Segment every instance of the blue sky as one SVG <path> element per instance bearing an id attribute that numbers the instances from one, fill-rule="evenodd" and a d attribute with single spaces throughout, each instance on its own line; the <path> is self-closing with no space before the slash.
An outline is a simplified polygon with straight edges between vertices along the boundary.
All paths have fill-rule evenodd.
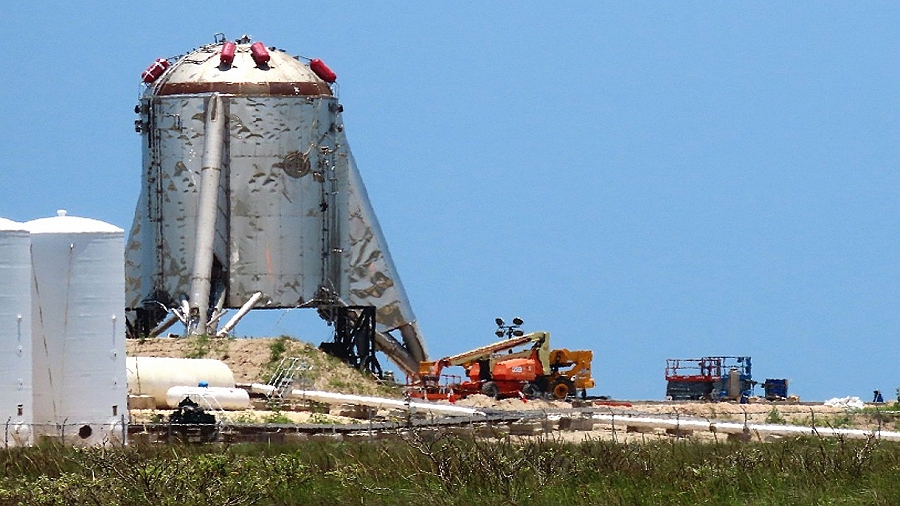
<path id="1" fill-rule="evenodd" d="M 812 401 L 853 394 L 867 399 L 877 387 L 893 398 L 900 342 L 898 243 L 900 44 L 895 27 L 900 4 L 870 3 L 571 2 L 561 6 L 541 2 L 373 3 L 304 2 L 87 4 L 38 5 L 15 1 L 0 20 L 7 47 L 0 82 L 0 216 L 19 221 L 52 215 L 57 208 L 130 228 L 140 180 L 140 142 L 132 127 L 141 71 L 157 57 L 180 55 L 224 32 L 230 39 L 245 34 L 294 54 L 321 58 L 337 72 L 347 135 L 432 356 L 451 354 L 493 341 L 494 317 L 523 317 L 526 330 L 550 330 L 555 347 L 594 349 L 595 393 L 633 399 L 663 398 L 665 359 L 721 355 L 752 355 L 756 379 L 789 378 L 790 392 Z M 318 344 L 329 330 L 296 313 L 254 315 L 238 333 L 287 333 Z"/>

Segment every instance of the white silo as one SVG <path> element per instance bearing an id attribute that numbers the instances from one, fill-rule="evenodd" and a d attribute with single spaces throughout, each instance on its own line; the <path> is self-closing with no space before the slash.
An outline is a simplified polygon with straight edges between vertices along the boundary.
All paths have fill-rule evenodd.
<path id="1" fill-rule="evenodd" d="M 58 216 L 30 221 L 26 225 L 31 234 L 33 279 L 32 290 L 32 337 L 35 435 L 57 438 L 71 444 L 88 445 L 124 441 L 127 411 L 127 388 L 125 376 L 124 261 L 123 230 L 103 222 L 85 218 L 66 216 L 65 211 L 59 211 Z"/>
<path id="2" fill-rule="evenodd" d="M 31 340 L 31 293 L 30 289 L 32 276 L 30 253 L 31 246 L 30 235 L 25 225 L 0 218 L 0 342 L 2 346 L 0 354 L 0 434 L 0 447 L 29 445 L 32 441 L 31 431 L 32 415 Z"/>

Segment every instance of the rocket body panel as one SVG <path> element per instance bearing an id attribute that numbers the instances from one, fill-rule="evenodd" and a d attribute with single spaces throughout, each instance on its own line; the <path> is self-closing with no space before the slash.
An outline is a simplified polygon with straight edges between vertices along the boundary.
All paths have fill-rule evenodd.
<path id="1" fill-rule="evenodd" d="M 263 303 L 270 307 L 293 307 L 314 297 L 319 285 L 326 281 L 326 274 L 343 271 L 341 251 L 347 248 L 333 229 L 346 220 L 347 206 L 339 201 L 348 194 L 346 157 L 334 156 L 335 144 L 332 131 L 335 118 L 323 102 L 335 102 L 331 96 L 299 101 L 292 97 L 231 97 L 224 97 L 228 126 L 225 162 L 227 169 L 221 178 L 214 255 L 223 272 L 219 281 L 229 283 L 225 307 L 240 307 L 255 291 L 263 291 Z M 144 295 L 130 294 L 127 301 L 135 308 L 150 293 L 168 294 L 167 305 L 187 294 L 194 252 L 204 131 L 204 95 L 150 98 L 156 118 L 150 120 L 144 154 L 146 184 L 140 212 L 151 218 L 142 224 L 140 237 L 131 240 L 156 245 L 156 257 L 129 262 L 129 287 L 140 286 Z M 347 296 L 339 277 L 327 281 L 336 293 Z M 129 252 L 144 251 L 138 244 L 129 245 Z M 149 271 L 145 266 L 148 260 L 157 267 Z M 152 271 L 153 281 L 140 279 Z"/>
<path id="2" fill-rule="evenodd" d="M 143 173 L 142 192 L 126 251 L 126 303 L 129 308 L 141 307 L 144 299 L 154 299 L 165 305 L 171 305 L 189 293 L 193 252 L 195 247 L 196 222 L 204 133 L 204 97 L 196 97 L 192 100 L 183 97 L 175 100 L 143 99 L 151 111 L 143 135 Z"/>
<path id="3" fill-rule="evenodd" d="M 360 304 L 369 303 L 377 307 L 377 320 L 383 327 L 377 330 L 384 331 L 393 330 L 415 319 L 410 308 L 408 314 L 404 314 L 403 308 L 409 308 L 409 303 L 399 278 L 394 275 L 396 271 L 389 253 L 386 248 L 387 244 L 371 205 L 358 170 L 350 155 L 350 203 L 349 238 L 350 242 L 349 299 L 351 304 Z"/>
<path id="4" fill-rule="evenodd" d="M 283 97 L 232 97 L 230 104 L 230 210 L 229 283 L 228 306 L 237 307 L 256 291 L 262 291 L 267 305 L 278 307 L 291 307 L 314 298 L 319 285 L 327 281 L 341 295 L 340 279 L 328 279 L 334 262 L 342 262 L 340 256 L 329 253 L 324 246 L 338 233 L 331 223 L 345 220 L 346 208 L 336 202 L 337 196 L 346 194 L 346 168 L 333 160 L 334 140 L 328 135 L 335 118 L 329 118 L 327 102 L 333 102 L 333 98 L 316 98 L 309 102 Z"/>
<path id="5" fill-rule="evenodd" d="M 383 332 L 400 329 L 405 346 L 417 362 L 427 359 L 427 351 L 406 293 L 393 262 L 383 234 L 354 160 L 348 149 L 347 154 L 349 174 L 349 242 L 348 261 L 349 302 L 355 305 L 375 305 L 377 330 Z"/>

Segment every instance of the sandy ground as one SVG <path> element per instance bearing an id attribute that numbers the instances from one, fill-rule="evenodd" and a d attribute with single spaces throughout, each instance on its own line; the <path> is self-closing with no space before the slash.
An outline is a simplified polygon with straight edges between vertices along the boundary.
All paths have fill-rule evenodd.
<path id="1" fill-rule="evenodd" d="M 518 399 L 493 400 L 479 394 L 457 402 L 458 405 L 515 411 L 543 412 L 548 420 L 558 420 L 562 416 L 576 420 L 591 417 L 586 411 L 598 414 L 614 415 L 615 423 L 596 421 L 572 425 L 568 430 L 561 430 L 558 422 L 551 431 L 538 432 L 543 436 L 576 442 L 593 439 L 615 440 L 621 442 L 640 442 L 681 438 L 710 442 L 727 440 L 728 434 L 707 429 L 680 432 L 663 428 L 645 429 L 628 425 L 628 417 L 658 417 L 676 420 L 688 420 L 712 423 L 729 422 L 741 424 L 774 424 L 795 427 L 809 427 L 893 431 L 900 431 L 900 414 L 876 411 L 884 409 L 884 405 L 868 404 L 865 409 L 852 409 L 828 406 L 820 403 L 770 402 L 763 399 L 753 399 L 750 404 L 701 402 L 627 401 L 590 401 L 574 404 L 583 408 L 582 412 L 563 411 L 574 406 L 567 402 L 534 400 L 526 402 Z M 752 440 L 770 441 L 779 438 L 751 431 L 748 437 Z"/>
<path id="2" fill-rule="evenodd" d="M 402 395 L 399 388 L 388 389 L 308 344 L 300 341 L 268 338 L 250 339 L 211 339 L 160 338 L 127 341 L 128 356 L 146 356 L 212 358 L 224 361 L 231 369 L 238 383 L 266 382 L 281 357 L 300 357 L 310 366 L 305 388 L 343 393 L 395 397 Z M 891 414 L 883 415 L 810 403 L 771 403 L 759 398 L 748 404 L 697 402 L 628 401 L 575 403 L 575 406 L 588 407 L 599 413 L 609 413 L 617 416 L 661 416 L 673 418 L 750 423 L 779 423 L 808 427 L 813 425 L 824 427 L 875 429 L 881 426 L 883 430 L 900 430 L 900 419 Z M 283 410 L 279 412 L 256 410 L 219 414 L 224 420 L 241 423 L 356 423 L 371 416 L 368 411 L 334 405 L 328 413 L 316 413 L 306 410 Z M 560 411 L 572 408 L 573 403 L 558 401 L 509 399 L 495 400 L 482 395 L 474 395 L 455 403 L 462 406 L 521 412 L 541 413 L 558 420 Z M 644 441 L 650 438 L 669 438 L 673 436 L 662 429 L 639 432 L 626 431 L 626 424 L 618 426 L 615 432 L 605 425 L 594 423 L 593 430 L 555 430 L 543 434 L 573 441 L 598 438 L 622 441 Z M 132 419 L 136 421 L 151 421 L 166 412 L 132 410 Z M 722 439 L 725 435 L 697 431 L 689 437 L 712 440 Z M 383 419 L 397 418 L 397 413 L 379 412 L 374 415 Z"/>
<path id="3" fill-rule="evenodd" d="M 321 352 L 314 346 L 294 339 L 266 338 L 242 339 L 215 338 L 209 339 L 186 338 L 156 338 L 141 340 L 126 340 L 126 352 L 128 356 L 144 356 L 190 358 L 207 358 L 221 360 L 227 364 L 233 373 L 237 383 L 267 383 L 272 373 L 283 357 L 295 357 L 301 359 L 310 369 L 305 378 L 302 388 L 358 394 L 386 394 L 385 390 L 374 381 L 336 359 Z"/>
<path id="4" fill-rule="evenodd" d="M 213 358 L 224 361 L 234 373 L 235 381 L 241 383 L 261 382 L 271 357 L 271 347 L 275 339 L 211 339 L 203 341 L 192 338 L 156 338 L 142 340 L 131 339 L 126 341 L 126 355 L 133 356 Z"/>
<path id="5" fill-rule="evenodd" d="M 283 356 L 300 358 L 309 369 L 294 387 L 352 394 L 400 397 L 401 393 L 400 387 L 391 389 L 379 384 L 373 379 L 321 352 L 314 346 L 297 340 L 276 338 L 241 339 L 155 338 L 142 340 L 126 340 L 126 352 L 128 356 L 170 357 L 177 358 L 205 358 L 221 360 L 227 364 L 234 375 L 237 384 L 266 383 Z M 338 405 L 323 413 L 321 407 L 315 412 L 304 410 L 304 406 L 287 406 L 277 411 L 264 410 L 257 402 L 256 408 L 244 411 L 217 413 L 217 418 L 222 421 L 237 423 L 310 423 L 343 424 L 358 423 L 359 419 L 344 415 L 349 414 L 368 419 L 368 411 Z M 166 420 L 171 410 L 130 410 L 131 420 L 139 423 Z M 387 418 L 389 413 L 382 413 L 377 415 Z"/>

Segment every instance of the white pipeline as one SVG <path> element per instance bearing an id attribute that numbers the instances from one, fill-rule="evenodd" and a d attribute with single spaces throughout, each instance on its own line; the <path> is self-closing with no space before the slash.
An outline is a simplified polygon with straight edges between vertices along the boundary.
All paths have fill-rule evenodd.
<path id="1" fill-rule="evenodd" d="M 369 406 L 378 409 L 400 409 L 412 411 L 434 412 L 452 416 L 482 416 L 486 414 L 474 408 L 434 403 L 393 399 L 370 396 L 353 395 L 311 390 L 292 390 L 289 397 L 330 404 L 351 404 Z M 274 391 L 274 387 L 270 385 L 252 384 L 251 391 L 268 394 Z"/>
<path id="2" fill-rule="evenodd" d="M 448 415 L 463 416 L 484 415 L 485 413 L 473 408 L 442 404 L 392 399 L 377 397 L 342 394 L 321 391 L 293 390 L 291 396 L 323 403 L 340 404 L 356 404 L 369 406 L 377 408 L 406 409 L 410 411 L 423 411 L 447 414 Z"/>
<path id="3" fill-rule="evenodd" d="M 692 431 L 705 431 L 729 434 L 756 434 L 762 436 L 770 435 L 785 436 L 805 436 L 842 437 L 853 439 L 866 439 L 872 437 L 892 441 L 900 441 L 900 432 L 890 431 L 873 431 L 857 429 L 845 429 L 825 427 L 811 427 L 769 424 L 747 424 L 736 422 L 708 421 L 701 420 L 646 417 L 635 417 L 623 415 L 601 414 L 595 414 L 592 418 L 602 424 L 647 428 L 656 428 Z"/>

